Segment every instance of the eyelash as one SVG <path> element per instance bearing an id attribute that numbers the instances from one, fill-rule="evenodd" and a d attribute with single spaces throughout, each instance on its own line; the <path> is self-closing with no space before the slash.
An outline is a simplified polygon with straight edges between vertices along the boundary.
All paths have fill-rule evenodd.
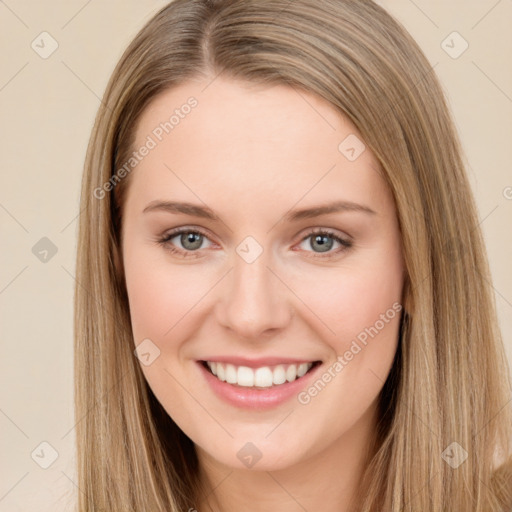
<path id="1" fill-rule="evenodd" d="M 202 235 L 203 237 L 208 238 L 207 234 L 201 230 L 196 228 L 192 229 L 184 227 L 186 228 L 178 228 L 166 234 L 161 238 L 157 242 L 174 254 L 177 254 L 184 258 L 192 258 L 199 257 L 199 250 L 191 251 L 185 251 L 177 248 L 169 243 L 170 240 L 183 233 L 190 233 Z M 315 228 L 302 238 L 300 242 L 301 243 L 314 235 L 326 235 L 338 242 L 341 246 L 339 249 L 322 255 L 322 253 L 313 253 L 323 259 L 327 259 L 335 257 L 351 248 L 353 244 L 351 241 L 341 238 L 334 232 L 328 229 L 322 228 Z M 313 251 L 305 251 L 309 253 Z"/>

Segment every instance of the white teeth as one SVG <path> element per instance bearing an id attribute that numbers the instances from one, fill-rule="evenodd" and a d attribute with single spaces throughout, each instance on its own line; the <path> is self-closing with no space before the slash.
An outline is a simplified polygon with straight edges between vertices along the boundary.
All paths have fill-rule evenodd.
<path id="1" fill-rule="evenodd" d="M 267 388 L 276 385 L 284 384 L 286 382 L 292 382 L 306 374 L 313 365 L 313 363 L 292 364 L 288 365 L 283 364 L 272 367 L 265 366 L 254 369 L 249 367 L 243 366 L 238 367 L 233 365 L 219 362 L 207 361 L 207 365 L 211 371 L 219 380 L 245 387 Z"/>
<path id="2" fill-rule="evenodd" d="M 226 370 L 225 374 L 226 378 L 226 382 L 230 383 L 231 384 L 235 384 L 237 381 L 237 371 L 234 365 L 230 364 L 226 364 Z"/>
<path id="3" fill-rule="evenodd" d="M 285 369 L 283 365 L 280 365 L 274 368 L 273 377 L 273 384 L 277 385 L 282 384 L 286 381 L 286 374 Z"/>
<path id="4" fill-rule="evenodd" d="M 297 376 L 297 366 L 293 365 L 291 365 L 287 368 L 286 373 L 286 377 L 287 381 L 291 382 L 295 380 Z"/>
<path id="5" fill-rule="evenodd" d="M 217 376 L 219 379 L 220 380 L 224 381 L 226 380 L 225 375 L 225 366 L 221 364 L 217 364 L 216 367 L 217 372 Z"/>
<path id="6" fill-rule="evenodd" d="M 257 369 L 254 373 L 255 377 L 254 378 L 254 385 L 257 387 L 268 387 L 272 386 L 273 380 L 273 374 L 269 367 L 263 367 Z"/>
<path id="7" fill-rule="evenodd" d="M 297 377 L 301 377 L 306 374 L 309 368 L 308 367 L 307 363 L 302 363 L 304 364 L 300 364 L 297 370 Z"/>
<path id="8" fill-rule="evenodd" d="M 250 367 L 239 366 L 237 373 L 237 381 L 238 385 L 246 387 L 250 387 L 254 386 L 254 372 Z"/>

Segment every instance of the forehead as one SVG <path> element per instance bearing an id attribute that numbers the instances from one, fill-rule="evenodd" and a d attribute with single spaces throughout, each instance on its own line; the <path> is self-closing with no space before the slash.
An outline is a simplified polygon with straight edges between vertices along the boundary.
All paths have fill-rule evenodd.
<path id="1" fill-rule="evenodd" d="M 163 195 L 178 196 L 182 199 L 197 199 L 201 192 L 206 198 L 237 199 L 246 206 L 256 198 L 267 202 L 269 207 L 281 204 L 292 204 L 304 197 L 304 202 L 344 198 L 352 201 L 373 199 L 373 205 L 383 208 L 390 197 L 379 171 L 379 165 L 354 125 L 322 98 L 294 87 L 282 85 L 265 86 L 217 77 L 213 82 L 204 80 L 190 81 L 158 95 L 142 114 L 137 127 L 134 150 L 148 144 L 152 147 L 136 166 L 130 187 L 137 191 L 137 200 L 164 199 Z"/>
<path id="2" fill-rule="evenodd" d="M 137 131 L 137 142 L 142 143 L 145 136 L 152 133 L 158 138 L 159 127 L 165 130 L 161 138 L 178 140 L 194 138 L 191 144 L 201 144 L 201 152 L 214 152 L 220 155 L 227 153 L 239 157 L 245 156 L 247 160 L 264 145 L 268 149 L 275 149 L 278 157 L 280 153 L 288 157 L 292 156 L 286 152 L 290 149 L 299 156 L 298 142 L 306 144 L 301 156 L 311 148 L 316 149 L 315 153 L 327 151 L 337 157 L 340 137 L 357 132 L 356 128 L 344 118 L 325 100 L 298 88 L 282 85 L 264 86 L 260 84 L 216 78 L 210 83 L 206 80 L 188 82 L 165 92 L 156 97 L 142 114 Z M 172 126 L 168 134 L 163 125 L 169 121 Z M 194 107 L 187 106 L 190 102 L 195 103 Z"/>

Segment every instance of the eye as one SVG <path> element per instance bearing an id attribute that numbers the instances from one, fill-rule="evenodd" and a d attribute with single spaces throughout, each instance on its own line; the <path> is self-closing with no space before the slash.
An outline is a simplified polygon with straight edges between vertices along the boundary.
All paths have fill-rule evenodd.
<path id="1" fill-rule="evenodd" d="M 199 257 L 204 240 L 209 240 L 208 235 L 199 229 L 183 227 L 173 230 L 157 240 L 159 244 L 163 245 L 169 251 L 185 258 L 192 257 Z M 352 247 L 352 242 L 341 237 L 331 230 L 321 228 L 317 228 L 309 233 L 302 239 L 301 244 L 310 241 L 309 245 L 314 250 L 309 252 L 313 252 L 314 257 L 318 256 L 325 259 L 336 256 Z M 336 251 L 330 251 L 336 243 L 340 245 Z M 181 247 L 176 247 L 176 242 L 172 242 L 173 239 L 177 239 Z"/>
<path id="2" fill-rule="evenodd" d="M 309 244 L 315 254 L 326 254 L 326 256 L 319 256 L 324 258 L 328 258 L 336 256 L 340 253 L 345 251 L 352 247 L 352 242 L 339 236 L 334 232 L 330 230 L 321 228 L 317 228 L 304 237 L 301 243 L 309 242 Z M 337 242 L 340 247 L 334 251 L 330 251 Z"/>
<path id="3" fill-rule="evenodd" d="M 200 249 L 205 239 L 208 240 L 207 235 L 200 230 L 188 228 L 178 228 L 164 235 L 158 242 L 159 243 L 172 253 L 176 253 L 184 257 L 198 257 L 200 254 L 193 254 Z M 175 246 L 175 243 L 170 242 L 176 238 L 182 246 L 181 248 Z"/>

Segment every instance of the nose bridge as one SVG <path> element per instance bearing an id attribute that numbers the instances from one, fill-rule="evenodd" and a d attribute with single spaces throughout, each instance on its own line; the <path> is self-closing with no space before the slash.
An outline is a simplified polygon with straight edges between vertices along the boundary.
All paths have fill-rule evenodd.
<path id="1" fill-rule="evenodd" d="M 266 251 L 253 240 L 246 240 L 238 246 L 233 258 L 233 268 L 228 277 L 220 303 L 219 320 L 223 325 L 237 332 L 239 336 L 247 338 L 255 338 L 269 330 L 283 328 L 291 317 L 290 305 L 286 294 L 286 288 L 268 267 L 272 267 L 270 251 Z"/>

